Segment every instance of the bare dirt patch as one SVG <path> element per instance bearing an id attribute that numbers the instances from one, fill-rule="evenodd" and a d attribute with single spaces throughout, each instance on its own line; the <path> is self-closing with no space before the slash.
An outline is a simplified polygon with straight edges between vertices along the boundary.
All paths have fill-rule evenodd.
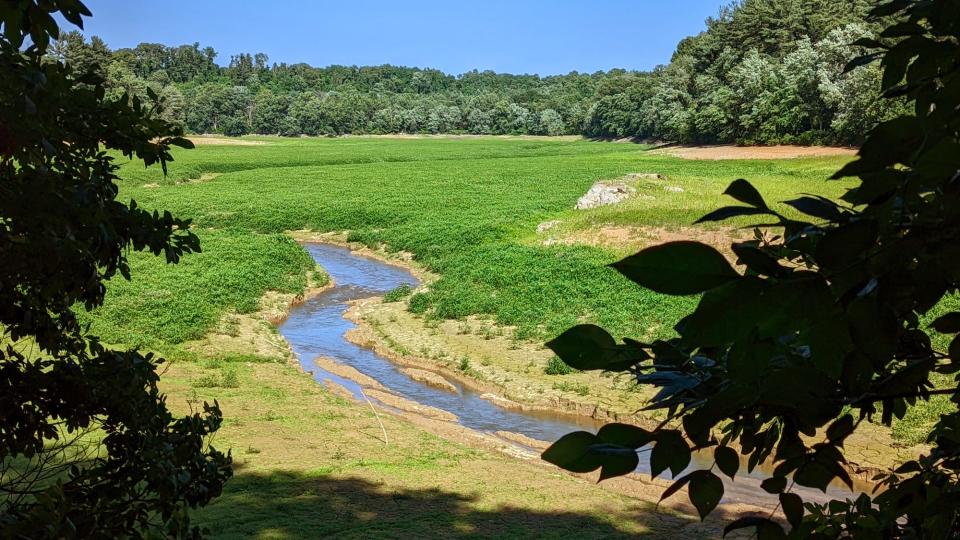
<path id="1" fill-rule="evenodd" d="M 807 157 L 846 156 L 854 156 L 858 150 L 853 148 L 843 147 L 805 146 L 788 145 L 766 146 L 744 146 L 726 145 L 692 146 L 679 145 L 656 149 L 651 152 L 689 159 L 716 160 L 751 159 L 787 159 Z"/>
<path id="2" fill-rule="evenodd" d="M 674 227 L 670 228 L 650 226 L 603 225 L 572 231 L 558 231 L 542 241 L 543 245 L 587 245 L 606 248 L 618 251 L 637 251 L 650 246 L 672 241 L 691 240 L 709 244 L 723 254 L 732 262 L 737 260 L 730 247 L 733 242 L 746 240 L 752 236 L 751 232 L 733 228 L 707 229 L 699 227 Z"/>
<path id="3" fill-rule="evenodd" d="M 187 137 L 187 138 L 197 146 L 206 145 L 218 145 L 241 146 L 256 146 L 270 144 L 265 141 L 215 136 L 201 136 L 203 135 Z"/>
<path id="4" fill-rule="evenodd" d="M 207 182 L 213 180 L 222 175 L 222 173 L 203 173 L 197 178 L 193 178 L 176 182 L 177 185 L 198 183 L 202 183 Z"/>

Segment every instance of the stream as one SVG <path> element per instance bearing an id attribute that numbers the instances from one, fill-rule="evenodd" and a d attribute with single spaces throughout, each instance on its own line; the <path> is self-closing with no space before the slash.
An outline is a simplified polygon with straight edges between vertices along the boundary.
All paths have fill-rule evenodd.
<path id="1" fill-rule="evenodd" d="M 589 418 L 556 413 L 516 411 L 503 408 L 462 386 L 455 380 L 447 379 L 458 389 L 456 394 L 415 381 L 400 371 L 396 365 L 371 350 L 351 343 L 343 335 L 356 325 L 343 317 L 350 301 L 382 295 L 403 284 L 415 286 L 419 281 L 405 269 L 351 252 L 348 248 L 320 243 L 308 243 L 303 246 L 318 264 L 322 266 L 334 281 L 335 286 L 291 309 L 289 316 L 279 327 L 280 332 L 290 345 L 304 370 L 311 373 L 319 383 L 329 380 L 346 388 L 358 399 L 362 398 L 360 384 L 324 370 L 314 363 L 315 359 L 322 356 L 352 367 L 378 381 L 393 393 L 419 403 L 450 412 L 457 416 L 461 425 L 485 433 L 508 431 L 551 443 L 570 431 L 585 430 L 594 432 L 601 425 Z M 747 474 L 744 460 L 735 483 L 724 477 L 725 491 L 723 502 L 737 502 L 769 507 L 777 504 L 777 498 L 763 491 L 759 486 L 760 481 L 769 476 L 770 470 L 762 466 Z M 809 501 L 823 501 L 854 496 L 844 485 L 829 487 L 827 494 L 806 488 L 792 490 Z M 709 468 L 714 463 L 710 452 L 705 455 L 694 454 L 690 469 Z M 649 459 L 642 452 L 638 472 L 649 474 Z"/>

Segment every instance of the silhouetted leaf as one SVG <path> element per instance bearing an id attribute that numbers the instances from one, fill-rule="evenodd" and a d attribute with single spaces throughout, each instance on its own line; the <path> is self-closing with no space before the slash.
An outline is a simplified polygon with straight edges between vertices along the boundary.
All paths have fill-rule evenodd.
<path id="1" fill-rule="evenodd" d="M 798 485 L 815 488 L 825 492 L 828 485 L 833 480 L 834 476 L 822 463 L 812 462 L 802 466 L 795 472 L 794 479 Z"/>
<path id="2" fill-rule="evenodd" d="M 594 370 L 598 369 L 613 370 L 626 370 L 634 364 L 649 357 L 642 349 L 630 346 L 618 345 L 610 334 L 598 326 L 589 324 L 583 324 L 571 328 L 545 345 L 558 355 L 568 366 L 581 370 Z"/>
<path id="3" fill-rule="evenodd" d="M 702 520 L 718 505 L 723 496 L 724 488 L 722 480 L 713 473 L 707 470 L 695 471 L 689 475 L 690 478 L 688 490 L 691 502 L 696 508 L 701 519 Z"/>
<path id="4" fill-rule="evenodd" d="M 601 464 L 601 470 L 598 482 L 599 481 L 618 476 L 626 475 L 636 470 L 639 463 L 639 457 L 634 449 L 612 444 L 601 443 L 592 445 L 587 449 L 587 453 L 591 456 L 595 456 Z"/>
<path id="5" fill-rule="evenodd" d="M 768 208 L 759 191 L 746 180 L 742 179 L 737 179 L 731 183 L 723 193 L 724 195 L 728 195 L 741 202 L 760 209 L 766 209 Z"/>
<path id="6" fill-rule="evenodd" d="M 837 220 L 841 215 L 837 205 L 828 200 L 814 197 L 805 196 L 792 200 L 784 201 L 784 203 L 807 215 L 823 219 L 829 221 Z"/>
<path id="7" fill-rule="evenodd" d="M 649 431 L 633 425 L 618 423 L 610 423 L 601 427 L 597 434 L 597 438 L 601 441 L 608 443 L 636 449 L 649 444 L 653 439 L 653 434 Z"/>
<path id="8" fill-rule="evenodd" d="M 956 333 L 960 332 L 960 312 L 955 311 L 938 317 L 930 326 L 941 333 Z"/>
<path id="9" fill-rule="evenodd" d="M 662 493 L 658 503 L 665 500 L 677 492 L 689 483 L 692 475 L 685 475 L 675 481 Z"/>
<path id="10" fill-rule="evenodd" d="M 802 499 L 799 495 L 792 493 L 780 493 L 779 498 L 780 504 L 785 516 L 793 528 L 798 527 L 803 517 L 804 512 Z"/>
<path id="11" fill-rule="evenodd" d="M 598 455 L 591 455 L 588 451 L 591 446 L 597 443 L 596 435 L 588 432 L 578 431 L 565 435 L 555 442 L 541 454 L 541 458 L 559 467 L 572 472 L 583 473 L 590 472 L 600 467 L 602 463 Z"/>
<path id="12" fill-rule="evenodd" d="M 739 469 L 740 463 L 740 458 L 738 453 L 732 448 L 725 446 L 718 446 L 714 452 L 714 458 L 718 467 L 721 471 L 733 480 Z"/>
<path id="13" fill-rule="evenodd" d="M 881 57 L 882 53 L 876 52 L 855 58 L 847 63 L 844 68 L 843 73 L 847 73 L 857 68 L 874 62 Z"/>
<path id="14" fill-rule="evenodd" d="M 736 520 L 727 525 L 724 529 L 724 537 L 732 531 L 752 527 L 756 527 L 757 536 L 758 540 L 780 540 L 787 537 L 781 526 L 770 519 L 756 516 L 748 516 Z"/>
<path id="15" fill-rule="evenodd" d="M 780 493 L 786 488 L 787 480 L 785 477 L 778 477 L 774 476 L 766 479 L 761 482 L 761 487 L 766 491 L 773 494 Z"/>
<path id="16" fill-rule="evenodd" d="M 651 475 L 657 476 L 669 468 L 674 478 L 684 471 L 691 461 L 691 452 L 688 444 L 677 430 L 661 430 L 656 433 L 656 442 L 651 452 L 650 457 Z"/>
<path id="17" fill-rule="evenodd" d="M 686 241 L 679 241 L 664 244 L 645 249 L 612 265 L 616 269 L 627 278 L 649 289 L 666 294 L 679 295 L 695 294 L 711 289 L 740 277 L 723 256 L 713 248 L 702 243 Z"/>
<path id="18" fill-rule="evenodd" d="M 749 215 L 768 215 L 772 213 L 768 210 L 742 206 L 727 206 L 711 212 L 705 215 L 696 221 L 697 224 L 705 222 L 725 220 L 734 217 Z"/>
<path id="19" fill-rule="evenodd" d="M 741 243 L 737 243 L 732 245 L 733 252 L 738 256 L 738 262 L 745 265 L 751 270 L 757 274 L 775 277 L 785 274 L 788 271 L 778 263 L 776 259 L 754 246 Z"/>
<path id="20" fill-rule="evenodd" d="M 827 270 L 838 271 L 845 269 L 860 259 L 867 250 L 875 245 L 878 232 L 877 223 L 872 220 L 862 220 L 841 226 L 826 233 L 817 245 L 816 258 L 819 265 Z"/>
<path id="21" fill-rule="evenodd" d="M 846 438 L 849 434 L 853 432 L 854 426 L 854 421 L 853 416 L 849 414 L 845 414 L 829 426 L 826 432 L 827 437 L 830 442 L 835 443 L 839 442 Z"/>

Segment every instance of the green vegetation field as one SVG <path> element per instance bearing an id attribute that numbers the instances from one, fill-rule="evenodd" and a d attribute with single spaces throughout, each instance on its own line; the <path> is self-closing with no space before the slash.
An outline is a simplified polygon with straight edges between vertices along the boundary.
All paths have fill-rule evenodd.
<path id="1" fill-rule="evenodd" d="M 616 225 L 667 228 L 686 226 L 724 201 L 720 194 L 731 180 L 747 176 L 774 202 L 804 191 L 837 196 L 842 184 L 824 180 L 843 163 L 843 157 L 784 161 L 693 161 L 652 154 L 642 145 L 541 139 L 424 139 L 350 138 L 342 139 L 264 139 L 260 145 L 201 145 L 195 150 L 178 152 L 168 177 L 133 164 L 123 166 L 122 193 L 144 205 L 191 217 L 199 229 L 213 228 L 222 232 L 201 234 L 206 249 L 224 253 L 219 245 L 234 239 L 233 247 L 248 242 L 236 235 L 275 234 L 288 230 L 349 231 L 351 240 L 412 252 L 419 263 L 442 276 L 425 297 L 415 299 L 414 305 L 437 317 L 456 318 L 472 314 L 488 314 L 503 324 L 518 326 L 520 336 L 541 340 L 582 320 L 592 320 L 623 335 L 664 334 L 693 300 L 664 298 L 638 289 L 604 266 L 617 258 L 613 249 L 565 243 L 545 246 L 535 231 L 541 221 L 562 220 L 566 229 Z M 630 173 L 661 173 L 673 191 L 658 183 L 638 186 L 639 196 L 620 208 L 573 212 L 575 201 L 597 180 L 615 178 Z M 258 286 L 272 279 L 281 288 L 291 284 L 267 272 L 297 260 L 295 255 L 280 256 L 281 245 L 268 250 L 248 249 L 229 263 L 231 276 L 258 274 Z M 123 331 L 128 327 L 139 333 L 157 328 L 155 338 L 168 339 L 200 331 L 214 319 L 207 315 L 195 317 L 189 332 L 163 330 L 165 313 L 152 309 L 137 310 L 130 308 L 131 317 L 113 320 Z M 216 309 L 245 302 L 236 295 L 257 293 L 257 286 L 221 295 L 205 284 L 206 294 L 190 295 L 195 301 L 209 303 Z M 133 300 L 148 302 L 151 297 L 139 294 Z"/>
<path id="2" fill-rule="evenodd" d="M 412 253 L 419 264 L 441 276 L 428 292 L 414 296 L 410 306 L 430 317 L 449 318 L 482 315 L 518 328 L 517 337 L 542 341 L 579 322 L 595 322 L 623 336 L 655 337 L 669 334 L 674 323 L 695 304 L 695 299 L 666 297 L 637 288 L 606 266 L 632 247 L 578 241 L 605 229 L 627 227 L 652 243 L 664 236 L 699 236 L 722 243 L 729 234 L 750 234 L 729 227 L 750 222 L 691 227 L 695 219 L 729 200 L 720 194 L 732 179 L 750 179 L 770 201 L 782 201 L 804 192 L 838 197 L 847 182 L 825 180 L 848 158 L 838 157 L 773 160 L 702 161 L 669 157 L 642 145 L 542 138 L 413 138 L 350 137 L 309 139 L 249 138 L 233 140 L 244 144 L 200 144 L 196 149 L 177 151 L 168 176 L 120 158 L 123 196 L 134 198 L 139 204 L 193 218 L 205 252 L 187 257 L 180 266 L 168 266 L 150 255 L 136 254 L 133 261 L 134 282 L 113 281 L 106 305 L 93 316 L 84 317 L 105 340 L 169 351 L 184 341 L 200 338 L 227 312 L 250 312 L 264 291 L 301 292 L 312 261 L 284 230 L 348 231 L 351 240 Z M 636 196 L 618 206 L 573 211 L 574 202 L 597 180 L 617 178 L 632 173 L 659 173 L 664 180 L 638 182 Z M 918 407 L 893 432 L 904 441 L 921 442 L 940 408 Z M 555 219 L 560 222 L 553 231 L 572 241 L 547 245 L 536 226 Z"/>

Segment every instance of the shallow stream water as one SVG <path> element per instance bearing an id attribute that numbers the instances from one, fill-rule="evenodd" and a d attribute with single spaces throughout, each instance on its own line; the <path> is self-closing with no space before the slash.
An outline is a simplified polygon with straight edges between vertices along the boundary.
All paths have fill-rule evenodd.
<path id="1" fill-rule="evenodd" d="M 419 282 L 409 271 L 375 259 L 352 253 L 349 249 L 328 244 L 308 243 L 303 246 L 332 278 L 335 286 L 292 309 L 287 319 L 278 329 L 289 343 L 305 371 L 311 372 L 319 383 L 328 379 L 350 390 L 357 398 L 361 398 L 360 385 L 322 369 L 314 363 L 317 357 L 325 357 L 350 366 L 375 379 L 393 393 L 422 404 L 444 410 L 456 415 L 463 426 L 483 432 L 509 431 L 551 443 L 570 431 L 580 430 L 594 431 L 600 426 L 591 419 L 562 414 L 521 412 L 502 408 L 464 387 L 454 380 L 449 381 L 458 389 L 456 394 L 412 380 L 387 359 L 366 348 L 350 343 L 343 335 L 356 325 L 343 317 L 351 300 L 379 296 L 403 284 L 415 285 Z M 735 483 L 725 478 L 725 502 L 738 502 L 769 506 L 776 504 L 776 497 L 768 494 L 759 487 L 759 482 L 769 476 L 769 471 L 761 466 L 748 475 L 743 465 Z M 809 501 L 822 501 L 834 497 L 849 497 L 853 495 L 844 487 L 833 487 L 826 496 L 817 490 L 793 490 Z M 709 455 L 694 455 L 690 468 L 708 468 L 714 463 Z M 649 459 L 642 453 L 638 472 L 649 473 Z"/>

